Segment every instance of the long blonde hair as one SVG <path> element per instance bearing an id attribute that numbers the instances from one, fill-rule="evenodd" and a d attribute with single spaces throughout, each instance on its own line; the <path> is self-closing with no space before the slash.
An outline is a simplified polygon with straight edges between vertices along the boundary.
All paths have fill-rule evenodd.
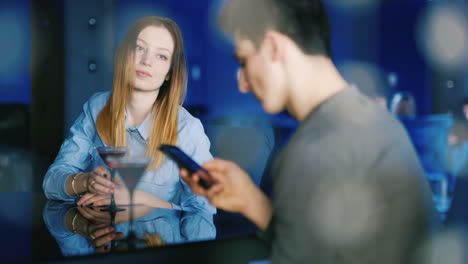
<path id="1" fill-rule="evenodd" d="M 146 155 L 153 158 L 153 161 L 148 168 L 154 170 L 159 168 L 164 159 L 163 154 L 158 150 L 159 144 L 177 144 L 178 120 L 178 110 L 185 98 L 187 86 L 187 76 L 186 61 L 182 36 L 179 28 L 175 22 L 168 18 L 156 16 L 146 16 L 136 21 L 129 29 L 126 33 L 116 52 L 115 59 L 113 85 L 112 91 L 109 99 L 107 103 L 101 111 L 96 122 L 97 131 L 103 142 L 110 146 L 127 146 L 125 123 L 125 106 L 131 95 L 134 87 L 135 73 L 134 59 L 136 46 L 136 41 L 139 34 L 142 30 L 149 26 L 164 27 L 169 31 L 173 39 L 175 46 L 169 73 L 169 80 L 165 81 L 160 88 L 158 96 L 152 108 L 152 127 L 148 142 L 148 147 Z"/>

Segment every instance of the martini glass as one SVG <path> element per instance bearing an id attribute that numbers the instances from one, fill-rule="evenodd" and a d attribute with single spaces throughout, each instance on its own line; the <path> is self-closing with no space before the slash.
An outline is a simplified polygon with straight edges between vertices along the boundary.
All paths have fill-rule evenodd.
<path id="1" fill-rule="evenodd" d="M 104 146 L 102 147 L 97 147 L 95 148 L 98 153 L 103 161 L 110 170 L 111 180 L 113 182 L 114 182 L 115 174 L 115 169 L 112 162 L 110 162 L 112 158 L 113 159 L 118 159 L 124 157 L 128 149 L 127 147 L 120 147 Z M 114 194 L 112 194 L 111 197 L 111 202 L 109 206 L 106 208 L 100 210 L 113 213 L 125 210 L 126 209 L 120 208 L 118 207 L 115 202 Z"/>
<path id="2" fill-rule="evenodd" d="M 145 157 L 138 157 L 127 156 L 120 158 L 109 158 L 112 167 L 116 169 L 121 177 L 125 183 L 129 191 L 129 223 L 130 221 L 128 238 L 129 244 L 134 246 L 137 241 L 136 236 L 133 230 L 133 207 L 137 205 L 133 203 L 133 193 L 138 182 L 145 172 L 147 166 L 151 163 L 152 159 Z"/>

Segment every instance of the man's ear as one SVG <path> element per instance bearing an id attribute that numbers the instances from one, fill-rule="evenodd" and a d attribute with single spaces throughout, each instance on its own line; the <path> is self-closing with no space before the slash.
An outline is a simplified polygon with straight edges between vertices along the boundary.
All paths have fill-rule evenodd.
<path id="1" fill-rule="evenodd" d="M 243 68 L 239 68 L 237 72 L 238 86 L 240 92 L 242 93 L 246 93 L 250 90 L 248 81 L 247 76 L 244 69 Z"/>
<path id="2" fill-rule="evenodd" d="M 269 57 L 273 62 L 278 62 L 276 61 L 282 60 L 284 51 L 283 35 L 281 33 L 271 30 L 269 30 L 265 33 L 264 44 Z"/>

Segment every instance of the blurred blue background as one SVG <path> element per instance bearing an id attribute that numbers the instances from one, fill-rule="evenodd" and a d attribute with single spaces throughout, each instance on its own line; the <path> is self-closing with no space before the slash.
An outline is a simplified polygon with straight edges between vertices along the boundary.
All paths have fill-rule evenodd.
<path id="1" fill-rule="evenodd" d="M 82 0 L 22 0 L 14 1 L 0 0 L 0 34 L 4 36 L 0 42 L 0 147 L 7 152 L 12 148 L 32 153 L 49 163 L 53 160 L 70 127 L 81 111 L 83 103 L 95 92 L 111 90 L 114 52 L 131 23 L 144 15 L 157 15 L 170 17 L 180 26 L 184 37 L 189 73 L 188 93 L 184 105 L 191 113 L 201 119 L 212 142 L 213 155 L 236 160 L 239 164 L 244 162 L 239 156 L 249 151 L 232 149 L 236 146 L 256 146 L 261 150 L 250 151 L 259 155 L 258 167 L 245 161 L 246 170 L 250 166 L 260 180 L 267 164 L 293 133 L 298 124 L 286 113 L 275 115 L 265 114 L 252 94 L 243 94 L 238 91 L 236 77 L 239 66 L 233 56 L 232 41 L 216 27 L 217 13 L 225 0 L 158 0 Z M 352 0 L 348 1 L 326 0 L 332 28 L 332 57 L 342 75 L 350 82 L 355 83 L 367 95 L 389 108 L 392 97 L 396 92 L 403 91 L 413 95 L 416 115 L 448 114 L 467 123 L 461 115 L 461 100 L 468 95 L 468 66 L 468 23 L 466 18 L 467 4 L 465 0 L 441 1 L 414 0 L 404 1 Z M 224 132 L 225 126 L 247 128 L 236 132 L 231 129 Z M 228 145 L 229 139 L 240 144 Z M 218 136 L 223 133 L 235 136 Z M 251 139 L 259 136 L 255 143 Z"/>
<path id="2" fill-rule="evenodd" d="M 232 41 L 216 28 L 216 16 L 224 0 L 158 0 L 103 0 L 99 1 L 45 0 L 0 0 L 0 33 L 3 37 L 0 43 L 0 147 L 15 148 L 32 152 L 50 162 L 55 156 L 71 125 L 81 111 L 82 105 L 94 92 L 111 90 L 113 70 L 113 57 L 117 46 L 131 23 L 145 15 L 168 16 L 177 22 L 183 32 L 188 62 L 189 78 L 188 93 L 184 106 L 202 120 L 212 141 L 216 139 L 220 124 L 232 126 L 259 127 L 265 138 L 262 142 L 266 150 L 264 161 L 284 144 L 297 126 L 297 122 L 284 113 L 277 115 L 266 115 L 252 94 L 241 94 L 237 88 L 236 74 L 239 66 L 234 59 Z M 416 115 L 421 116 L 438 113 L 461 117 L 460 101 L 468 95 L 468 71 L 466 65 L 468 50 L 467 1 L 433 1 L 419 0 L 403 1 L 352 0 L 348 1 L 326 0 L 332 27 L 332 57 L 343 76 L 376 101 L 382 99 L 384 106 L 388 108 L 393 94 L 403 90 L 413 95 Z M 226 149 L 212 151 L 222 156 Z"/>
<path id="3" fill-rule="evenodd" d="M 155 14 L 171 17 L 178 23 L 183 32 L 190 71 L 189 90 L 185 105 L 209 108 L 209 114 L 220 114 L 243 111 L 248 112 L 262 113 L 260 106 L 251 95 L 240 94 L 237 90 L 236 77 L 237 65 L 232 55 L 232 45 L 215 26 L 216 14 L 222 2 L 221 0 L 201 0 L 197 1 L 181 0 L 173 1 L 163 0 L 159 1 L 141 0 L 137 1 L 123 0 L 96 2 L 84 1 L 43 1 L 42 5 L 61 5 L 58 11 L 66 15 L 61 20 L 63 32 L 55 32 L 61 35 L 65 49 L 61 55 L 57 50 L 55 55 L 64 58 L 65 73 L 74 64 L 86 69 L 86 60 L 95 59 L 85 55 L 92 55 L 92 35 L 74 30 L 80 22 L 82 31 L 93 30 L 84 26 L 89 16 L 97 17 L 97 28 L 106 25 L 107 40 L 98 40 L 109 53 L 105 62 L 97 60 L 98 70 L 108 72 L 100 82 L 110 84 L 112 76 L 112 58 L 113 52 L 129 25 L 141 16 Z M 426 63 L 417 44 L 418 31 L 417 24 L 423 13 L 430 5 L 436 5 L 438 1 L 413 0 L 409 1 L 356 1 L 370 4 L 342 6 L 335 1 L 329 1 L 328 8 L 332 23 L 333 57 L 339 68 L 360 63 L 372 66 L 378 75 L 380 87 L 388 100 L 397 90 L 407 90 L 414 94 L 417 102 L 417 113 L 424 114 L 436 112 L 454 111 L 458 99 L 467 95 L 466 73 L 457 75 L 456 92 L 450 92 L 455 96 L 443 106 L 437 105 L 434 89 L 434 69 Z M 29 105 L 33 99 L 31 91 L 31 51 L 35 51 L 32 40 L 31 2 L 24 0 L 12 1 L 0 0 L 0 32 L 4 37 L 0 44 L 0 103 Z M 84 99 L 97 90 L 106 90 L 111 87 L 94 87 L 81 89 L 81 94 L 67 84 L 67 76 L 64 76 L 64 99 L 65 103 L 64 132 L 76 116 Z M 77 61 L 67 60 L 75 50 L 69 50 L 71 43 L 80 46 L 83 51 L 73 58 Z M 86 83 L 88 87 L 94 83 Z"/>
<path id="4" fill-rule="evenodd" d="M 0 104 L 23 104 L 28 105 L 31 101 L 31 79 L 30 75 L 31 41 L 31 32 L 30 5 L 29 1 L 14 1 L 0 0 L 0 33 L 3 37 L 0 43 Z"/>
<path id="5" fill-rule="evenodd" d="M 200 118 L 212 143 L 212 152 L 216 156 L 236 161 L 252 175 L 256 184 L 268 192 L 270 188 L 268 165 L 299 124 L 286 113 L 271 115 L 265 114 L 260 105 L 251 94 L 242 94 L 238 91 L 236 76 L 239 65 L 234 59 L 232 42 L 216 27 L 216 16 L 224 0 L 15 0 L 0 0 L 0 137 L 0 191 L 41 191 L 41 183 L 45 170 L 55 157 L 70 127 L 81 111 L 83 104 L 94 92 L 111 90 L 113 70 L 113 56 L 118 44 L 131 23 L 144 15 L 159 15 L 169 17 L 178 23 L 184 37 L 189 73 L 188 93 L 184 106 L 194 115 Z M 457 173 L 467 177 L 468 137 L 462 138 L 468 129 L 468 117 L 462 115 L 461 101 L 468 96 L 468 43 L 467 0 L 326 0 L 332 27 L 332 57 L 339 70 L 347 80 L 358 85 L 363 92 L 388 108 L 395 93 L 403 90 L 413 95 L 417 117 L 439 114 L 464 133 L 455 141 L 451 141 L 456 148 L 447 150 L 455 159 Z M 468 178 L 460 178 L 456 190 L 459 195 L 455 198 L 450 222 L 468 222 L 468 212 L 465 208 L 468 201 Z M 220 234 L 236 234 L 253 230 L 252 226 L 236 215 L 220 215 L 237 223 L 244 221 L 244 225 L 226 224 Z M 436 134 L 443 135 L 440 148 L 447 149 L 446 136 L 452 128 L 445 128 Z M 30 210 L 30 206 L 25 204 L 24 210 Z"/>

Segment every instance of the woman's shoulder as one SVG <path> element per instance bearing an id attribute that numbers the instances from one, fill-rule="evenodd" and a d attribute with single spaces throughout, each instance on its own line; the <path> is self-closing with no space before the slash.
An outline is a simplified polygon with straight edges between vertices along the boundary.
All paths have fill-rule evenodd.
<path id="1" fill-rule="evenodd" d="M 191 113 L 182 106 L 179 106 L 178 119 L 178 127 L 179 133 L 183 132 L 184 131 L 188 131 L 193 132 L 193 128 L 200 127 L 202 127 L 200 120 L 192 115 Z"/>
<path id="2" fill-rule="evenodd" d="M 85 104 L 85 110 L 89 111 L 94 114 L 99 113 L 106 104 L 108 100 L 110 95 L 110 91 L 106 91 L 104 92 L 97 92 L 92 95 L 87 101 Z"/>
<path id="3" fill-rule="evenodd" d="M 194 154 L 196 149 L 202 149 L 209 150 L 210 143 L 205 133 L 203 125 L 201 121 L 196 117 L 195 117 L 187 110 L 180 105 L 178 115 L 178 145 L 185 151 L 187 151 L 187 153 Z M 211 155 L 208 151 L 207 154 L 210 158 L 204 160 L 211 159 Z"/>
<path id="4" fill-rule="evenodd" d="M 106 104 L 110 95 L 110 91 L 106 91 L 102 92 L 97 92 L 91 95 L 87 102 L 91 105 L 99 104 L 103 106 Z"/>

